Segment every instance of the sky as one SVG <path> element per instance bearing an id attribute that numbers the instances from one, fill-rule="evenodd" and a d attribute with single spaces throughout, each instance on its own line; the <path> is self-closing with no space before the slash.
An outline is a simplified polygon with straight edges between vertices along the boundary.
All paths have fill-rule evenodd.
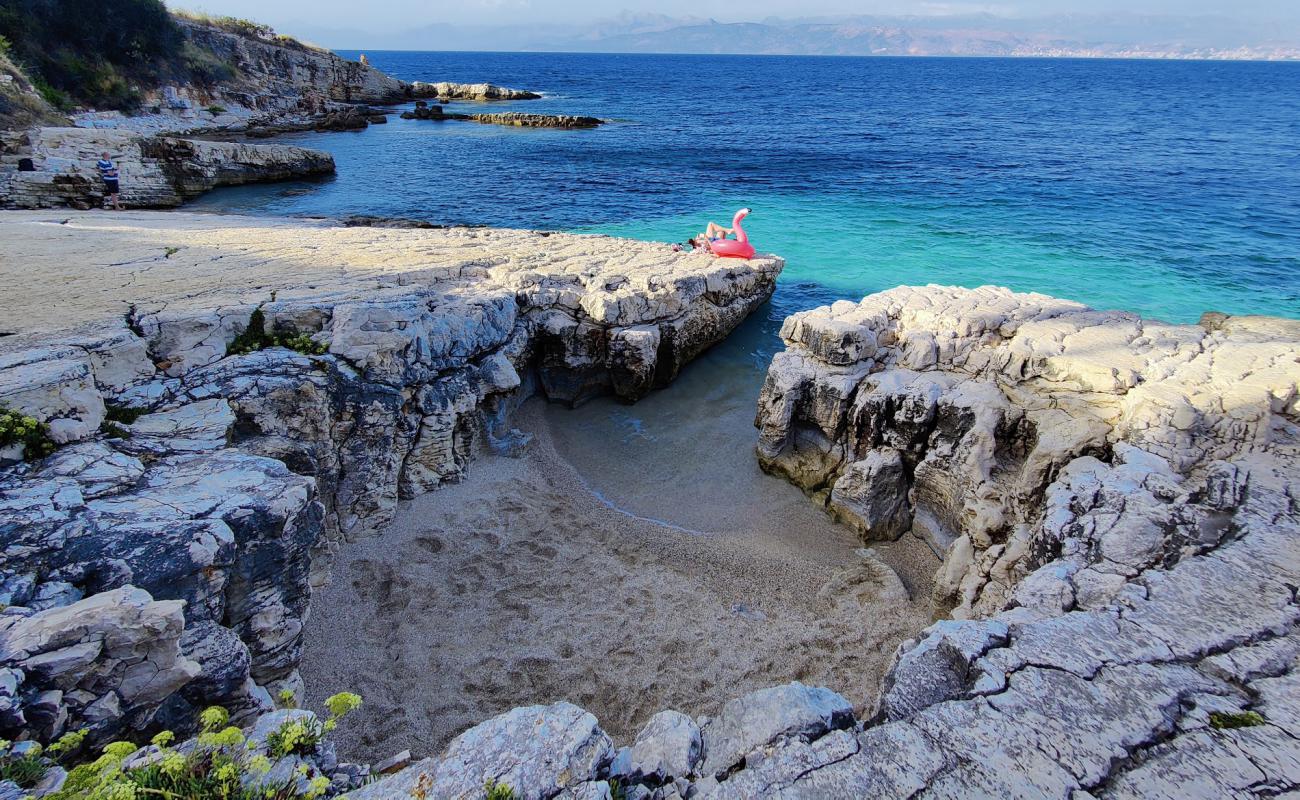
<path id="1" fill-rule="evenodd" d="M 794 18 L 853 15 L 918 15 L 933 16 L 979 12 L 1011 17 L 1030 17 L 1066 13 L 1106 14 L 1113 13 L 1171 15 L 1181 17 L 1204 15 L 1224 16 L 1241 21 L 1294 23 L 1300 21 L 1300 0 L 999 0 L 992 2 L 917 0 L 666 0 L 623 0 L 613 3 L 596 3 L 580 0 L 457 0 L 453 2 L 430 2 L 426 0 L 371 0 L 362 4 L 354 0 L 166 0 L 170 6 L 255 20 L 291 33 L 295 27 L 332 28 L 387 32 L 441 23 L 456 25 L 582 24 L 616 16 L 619 12 L 712 18 L 725 22 L 760 21 L 768 17 Z"/>

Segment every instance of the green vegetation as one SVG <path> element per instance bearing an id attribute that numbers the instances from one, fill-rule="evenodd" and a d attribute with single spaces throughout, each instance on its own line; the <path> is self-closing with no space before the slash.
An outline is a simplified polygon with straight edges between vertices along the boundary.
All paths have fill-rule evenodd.
<path id="1" fill-rule="evenodd" d="M 229 725 L 229 713 L 221 707 L 209 707 L 199 715 L 201 730 L 194 747 L 173 748 L 174 736 L 169 730 L 157 734 L 151 741 L 153 752 L 140 766 L 127 767 L 125 762 L 139 747 L 131 742 L 113 742 L 103 747 L 101 757 L 71 769 L 63 789 L 49 797 L 53 800 L 145 800 L 149 798 L 173 798 L 177 800 L 312 800 L 323 796 L 329 787 L 329 778 L 319 775 L 309 780 L 305 794 L 298 794 L 298 781 L 309 774 L 305 765 L 297 775 L 282 781 L 266 781 L 274 760 L 292 753 L 307 754 L 315 750 L 324 734 L 333 729 L 338 719 L 361 705 L 361 697 L 344 692 L 325 701 L 331 717 L 324 722 L 290 721 L 271 734 L 265 741 L 267 756 L 252 749 L 240 729 Z M 86 736 L 85 730 L 66 736 L 46 750 L 46 754 L 64 754 L 79 750 Z M 50 762 L 37 759 L 45 769 Z"/>
<path id="2" fill-rule="evenodd" d="M 303 333 L 293 334 L 281 331 L 267 333 L 264 313 L 260 306 L 252 312 L 247 327 L 231 343 L 227 349 L 227 355 L 235 355 L 255 352 L 271 347 L 283 347 L 309 355 L 324 355 L 328 350 L 328 345 L 314 340 L 309 334 Z"/>
<path id="3" fill-rule="evenodd" d="M 490 780 L 484 785 L 485 796 L 485 800 L 516 800 L 517 796 L 512 788 L 506 784 L 498 783 L 494 780 Z"/>
<path id="4" fill-rule="evenodd" d="M 178 16 L 193 22 L 220 29 L 226 32 L 242 36 L 247 38 L 268 40 L 275 37 L 275 33 L 272 27 L 241 18 L 222 15 L 213 15 L 202 12 L 181 9 L 174 12 Z"/>
<path id="5" fill-rule="evenodd" d="M 141 415 L 145 414 L 146 410 L 110 403 L 105 403 L 105 418 L 100 427 L 100 432 L 110 438 L 126 439 L 131 438 L 132 434 L 130 430 L 124 426 L 133 424 Z"/>
<path id="6" fill-rule="evenodd" d="M 215 15 L 189 10 L 175 10 L 174 14 L 189 21 L 215 28 L 246 38 L 264 41 L 286 47 L 308 50 L 322 50 L 324 49 L 283 34 L 277 34 L 273 27 L 246 19 L 231 16 Z"/>
<path id="7" fill-rule="evenodd" d="M 24 458 L 29 461 L 39 459 L 52 454 L 56 447 L 55 443 L 50 439 L 48 426 L 34 418 L 0 405 L 0 448 L 8 447 L 17 444 L 22 445 Z"/>
<path id="8" fill-rule="evenodd" d="M 130 430 L 120 425 L 106 420 L 100 425 L 100 432 L 108 438 L 123 439 L 128 439 L 133 436 Z"/>
<path id="9" fill-rule="evenodd" d="M 67 93 L 53 87 L 38 75 L 31 77 L 32 84 L 45 101 L 59 111 L 71 111 L 75 105 Z"/>
<path id="10" fill-rule="evenodd" d="M 73 99 L 99 107 L 130 109 L 139 105 L 138 84 L 154 84 L 177 76 L 184 37 L 160 0 L 100 0 L 91 12 L 81 0 L 0 0 L 0 35 L 9 40 L 12 57 L 26 69 L 34 84 L 53 106 L 67 108 Z"/>
<path id="11" fill-rule="evenodd" d="M 173 800 L 315 800 L 326 793 L 331 782 L 323 774 L 312 777 L 308 765 L 300 765 L 296 774 L 271 780 L 267 777 L 275 761 L 289 754 L 307 755 L 316 750 L 325 734 L 334 729 L 339 719 L 362 705 L 360 696 L 342 692 L 324 701 L 330 716 L 324 721 L 290 721 L 268 736 L 263 748 L 252 746 L 239 728 L 230 725 L 229 713 L 221 707 L 209 707 L 199 715 L 200 733 L 195 740 L 174 748 L 175 736 L 170 730 L 157 733 L 138 760 L 126 761 L 141 748 L 135 742 L 119 741 L 106 744 L 94 760 L 74 765 L 73 756 L 83 761 L 89 729 L 70 732 L 43 750 L 29 742 L 16 750 L 8 741 L 0 740 L 0 780 L 11 780 L 25 790 L 39 782 L 53 766 L 61 764 L 69 771 L 61 790 L 46 796 L 50 800 L 147 800 L 154 797 Z"/>
<path id="12" fill-rule="evenodd" d="M 183 752 L 172 748 L 173 734 L 167 730 L 154 737 L 151 743 L 157 752 L 143 767 L 127 768 L 123 762 L 139 748 L 131 742 L 114 742 L 104 747 L 98 760 L 72 768 L 62 791 L 50 796 L 54 800 L 143 800 L 147 798 L 184 798 L 188 800 L 287 800 L 297 797 L 296 779 L 264 784 L 261 779 L 271 768 L 271 760 L 250 750 L 242 733 L 237 727 L 227 726 L 228 716 L 222 709 L 209 709 L 202 714 L 203 729 L 194 748 Z M 329 784 L 327 777 L 319 776 L 312 780 L 305 798 L 317 798 L 323 795 Z"/>
<path id="13" fill-rule="evenodd" d="M 8 54 L 23 70 L 42 97 L 55 108 L 68 112 L 79 103 L 102 109 L 134 110 L 140 106 L 141 90 L 170 82 L 189 82 L 210 87 L 236 78 L 238 69 L 211 52 L 191 42 L 160 0 L 98 0 L 91 11 L 82 0 L 0 0 L 0 55 Z M 223 17 L 198 20 L 243 36 L 306 47 L 285 37 L 277 37 L 271 29 L 245 20 Z"/>
<path id="14" fill-rule="evenodd" d="M 338 720 L 360 707 L 362 701 L 360 696 L 346 692 L 333 695 L 324 702 L 330 715 L 326 720 L 314 719 L 297 719 L 286 722 L 267 736 L 266 747 L 271 756 L 277 759 L 291 754 L 308 755 L 315 751 L 325 736 L 336 728 Z"/>
<path id="15" fill-rule="evenodd" d="M 227 112 L 226 108 L 219 105 L 213 105 L 206 108 L 210 114 L 217 115 L 223 114 Z"/>
<path id="16" fill-rule="evenodd" d="M 239 72 L 232 64 L 219 58 L 213 52 L 197 46 L 188 40 L 182 46 L 180 57 L 185 70 L 193 82 L 210 87 L 233 80 L 238 76 Z"/>
<path id="17" fill-rule="evenodd" d="M 105 420 L 109 422 L 129 425 L 134 423 L 139 417 L 147 413 L 145 409 L 134 408 L 109 402 L 105 404 Z"/>
<path id="18" fill-rule="evenodd" d="M 66 734 L 48 747 L 43 749 L 38 743 L 29 742 L 25 744 L 26 749 L 22 753 L 17 752 L 13 744 L 7 740 L 0 740 L 0 781 L 7 780 L 12 781 L 23 789 L 31 788 L 45 776 L 49 769 L 61 760 L 77 751 L 85 740 L 89 730 L 82 730 Z"/>
<path id="19" fill-rule="evenodd" d="M 40 781 L 45 775 L 49 768 L 48 762 L 40 756 L 39 748 L 21 755 L 13 754 L 6 742 L 3 754 L 0 757 L 0 781 L 8 780 L 25 789 L 30 788 Z"/>
<path id="20" fill-rule="evenodd" d="M 1264 717 L 1258 713 L 1253 711 L 1231 713 L 1225 712 L 1212 712 L 1209 716 L 1210 725 L 1217 730 L 1233 729 L 1258 726 L 1266 723 Z"/>

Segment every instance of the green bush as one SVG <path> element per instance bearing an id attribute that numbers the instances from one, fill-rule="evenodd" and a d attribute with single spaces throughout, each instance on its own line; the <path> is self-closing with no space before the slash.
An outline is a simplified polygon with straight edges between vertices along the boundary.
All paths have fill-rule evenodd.
<path id="1" fill-rule="evenodd" d="M 319 798 L 328 790 L 329 778 L 318 775 L 310 780 L 305 794 L 297 794 L 297 776 L 282 782 L 264 783 L 263 779 L 272 766 L 270 759 L 251 750 L 242 732 L 228 724 L 229 716 L 224 709 L 213 707 L 200 714 L 201 732 L 192 748 L 172 748 L 175 737 L 170 731 L 162 731 L 150 742 L 156 751 L 144 766 L 128 769 L 123 762 L 139 748 L 131 742 L 114 742 L 104 747 L 101 756 L 92 762 L 71 768 L 62 790 L 47 797 L 51 800 L 144 800 L 148 798 L 174 798 L 181 800 L 283 800 Z"/>
<path id="2" fill-rule="evenodd" d="M 328 352 L 328 345 L 314 340 L 309 334 L 304 333 L 292 334 L 280 331 L 267 333 L 264 313 L 259 305 L 252 313 L 245 329 L 231 343 L 227 349 L 227 355 L 239 355 L 258 351 L 271 347 L 284 347 L 308 355 L 322 355 Z"/>
<path id="3" fill-rule="evenodd" d="M 1209 716 L 1210 725 L 1216 729 L 1233 729 L 1258 726 L 1266 723 L 1264 717 L 1255 711 L 1246 711 L 1233 713 L 1223 712 L 1212 712 Z"/>
<path id="4" fill-rule="evenodd" d="M 62 790 L 48 797 L 52 800 L 141 800 L 152 797 L 192 800 L 289 800 L 296 797 L 295 780 L 256 788 L 242 785 L 243 778 L 258 778 L 270 770 L 270 760 L 250 753 L 238 728 L 201 733 L 199 744 L 187 753 L 181 753 L 169 747 L 172 737 L 167 731 L 155 738 L 155 743 L 160 742 L 157 760 L 139 769 L 125 769 L 122 762 L 138 748 L 130 742 L 114 742 L 103 748 L 103 755 L 91 763 L 78 766 L 71 770 Z M 320 797 L 328 785 L 328 779 L 317 777 L 307 797 Z"/>
<path id="5" fill-rule="evenodd" d="M 132 424 L 141 416 L 148 412 L 144 409 L 135 408 L 112 403 L 105 403 L 105 420 L 109 422 L 128 425 Z"/>
<path id="6" fill-rule="evenodd" d="M 113 422 L 105 421 L 100 425 L 100 432 L 109 439 L 127 439 L 132 438 L 132 432 L 128 429 Z"/>
<path id="7" fill-rule="evenodd" d="M 30 788 L 40 781 L 45 775 L 49 768 L 48 762 L 40 756 L 40 751 L 36 750 L 25 755 L 18 756 L 7 753 L 0 757 L 0 781 L 8 780 L 25 789 Z"/>
<path id="8" fill-rule="evenodd" d="M 513 789 L 509 786 L 505 784 L 496 782 L 495 780 L 490 780 L 484 785 L 485 800 L 516 800 L 516 795 Z"/>
<path id="9" fill-rule="evenodd" d="M 197 46 L 187 40 L 182 47 L 180 57 L 184 69 L 190 78 L 197 83 L 211 87 L 233 80 L 238 74 L 238 70 L 230 63 L 219 58 L 211 51 Z"/>
<path id="10" fill-rule="evenodd" d="M 0 33 L 9 43 L 13 58 L 22 65 L 49 102 L 64 110 L 77 101 L 104 108 L 136 108 L 140 98 L 136 85 L 155 85 L 178 71 L 184 37 L 160 0 L 97 0 L 91 14 L 83 0 L 0 0 Z"/>
<path id="11" fill-rule="evenodd" d="M 0 405 L 0 447 L 7 447 L 18 444 L 22 445 L 24 458 L 30 461 L 50 455 L 56 448 L 55 443 L 50 439 L 48 426 L 35 418 Z"/>
<path id="12" fill-rule="evenodd" d="M 212 105 L 206 109 L 210 114 L 217 115 L 223 114 L 227 112 L 226 108 L 219 105 Z"/>
<path id="13" fill-rule="evenodd" d="M 71 111 L 75 106 L 70 96 L 66 93 L 53 87 L 38 75 L 34 75 L 31 79 L 33 85 L 44 100 L 57 110 L 64 111 Z"/>
<path id="14" fill-rule="evenodd" d="M 0 55 L 7 56 L 10 52 L 12 48 L 11 43 L 6 36 L 0 35 Z"/>
<path id="15" fill-rule="evenodd" d="M 361 698 L 357 695 L 345 692 L 334 695 L 326 700 L 325 704 L 330 716 L 323 721 L 318 718 L 298 719 L 287 721 L 267 736 L 266 747 L 272 757 L 278 759 L 291 754 L 306 756 L 314 752 L 327 734 L 335 729 L 338 721 L 361 705 Z"/>

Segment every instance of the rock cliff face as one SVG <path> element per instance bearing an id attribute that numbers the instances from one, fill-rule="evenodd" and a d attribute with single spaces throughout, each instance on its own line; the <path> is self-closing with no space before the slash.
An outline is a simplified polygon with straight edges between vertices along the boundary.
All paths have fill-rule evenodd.
<path id="1" fill-rule="evenodd" d="M 406 82 L 386 74 L 365 63 L 347 60 L 331 52 L 262 30 L 233 32 L 213 24 L 177 17 L 177 22 L 192 49 L 214 70 L 228 76 L 211 82 L 192 82 L 156 87 L 145 92 L 141 115 L 127 116 L 115 111 L 81 113 L 73 116 L 78 126 L 130 130 L 140 133 L 266 132 L 275 130 L 338 129 L 339 118 L 355 107 L 400 103 L 414 98 L 482 101 L 538 99 L 540 94 L 488 84 Z M 352 127 L 365 127 L 367 120 L 361 115 Z"/>
<path id="2" fill-rule="evenodd" d="M 402 101 L 409 96 L 409 85 L 368 65 L 344 59 L 327 50 L 304 45 L 287 38 L 266 39 L 229 32 L 218 27 L 176 17 L 186 37 L 192 44 L 233 68 L 235 77 L 201 97 L 189 98 L 195 104 L 229 103 L 262 112 L 281 112 L 303 108 L 300 103 L 325 100 L 350 103 L 381 103 Z M 184 99 L 182 95 L 162 96 L 158 98 L 163 103 Z"/>
<path id="3" fill-rule="evenodd" d="M 1296 354 L 1300 323 L 1264 318 L 1230 318 L 1209 326 L 1163 324 L 1120 312 L 1098 312 L 1068 301 L 990 289 L 904 288 L 791 316 L 781 330 L 788 349 L 774 359 L 759 404 L 760 462 L 806 489 L 870 539 L 895 538 L 910 527 L 946 559 L 938 591 L 957 602 L 956 616 L 990 613 L 1006 605 L 1022 578 L 1051 560 L 1062 559 L 1061 599 L 1067 609 L 1078 593 L 1101 605 L 1113 599 L 1126 577 L 1206 545 L 1226 523 L 1219 508 L 1191 511 L 1212 484 L 1223 483 L 1232 459 L 1264 451 L 1300 416 Z M 1166 483 L 1149 487 L 1142 530 L 1152 525 L 1164 532 L 1142 534 L 1123 525 L 1107 534 L 1102 518 L 1107 474 L 1117 463 Z M 1133 514 L 1143 492 L 1118 489 Z M 1078 522 L 1093 505 L 1095 520 Z M 1178 534 L 1179 524 L 1199 532 Z"/>
<path id="4" fill-rule="evenodd" d="M 130 132 L 71 128 L 37 128 L 24 133 L 10 134 L 0 140 L 0 208 L 41 208 L 64 205 L 97 206 L 103 202 L 103 186 L 95 165 L 101 152 L 108 151 L 121 173 L 121 201 L 131 207 L 173 207 L 214 187 L 334 173 L 334 159 L 326 152 L 297 147 L 194 140 L 162 136 L 142 137 Z"/>
<path id="5" fill-rule="evenodd" d="M 507 421 L 514 405 L 535 392 L 573 404 L 606 392 L 631 400 L 671 381 L 683 364 L 725 335 L 771 294 L 782 263 L 774 258 L 727 262 L 604 237 L 475 230 L 399 230 L 177 214 L 43 216 L 16 212 L 0 220 L 6 241 L 25 254 L 21 268 L 48 279 L 6 302 L 16 308 L 57 285 L 73 301 L 13 319 L 0 347 L 0 404 L 40 419 L 62 449 L 38 463 L 19 463 L 22 448 L 0 451 L 9 465 L 0 475 L 0 585 L 8 595 L 0 623 L 43 631 L 36 651 L 0 628 L 0 706 L 3 731 L 36 730 L 43 736 L 88 725 L 105 737 L 163 722 L 183 730 L 195 707 L 218 701 L 246 719 L 270 708 L 269 693 L 299 687 L 296 669 L 312 577 L 322 578 L 329 550 L 388 521 L 399 495 L 421 493 L 463 476 L 478 446 L 510 450 L 527 442 Z M 131 649 L 171 677 L 142 694 L 119 682 L 125 673 L 68 621 L 91 618 L 102 593 L 117 591 L 139 599 L 140 639 Z M 235 338 L 260 323 L 263 343 L 293 343 L 232 354 Z"/>

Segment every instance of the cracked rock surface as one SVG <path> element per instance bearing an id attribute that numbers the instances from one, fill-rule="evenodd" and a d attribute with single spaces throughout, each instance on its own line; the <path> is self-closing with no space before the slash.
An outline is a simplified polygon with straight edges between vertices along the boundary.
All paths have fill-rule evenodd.
<path id="1" fill-rule="evenodd" d="M 0 724 L 0 733 L 48 739 L 87 726 L 98 741 L 164 727 L 190 733 L 196 710 L 220 703 L 241 723 L 271 711 L 279 692 L 302 693 L 298 665 L 313 581 L 325 580 L 331 551 L 389 521 L 399 496 L 418 494 L 464 477 L 477 447 L 522 448 L 527 438 L 509 428 L 509 413 L 533 393 L 572 404 L 609 392 L 631 401 L 670 381 L 687 361 L 720 339 L 771 295 L 782 260 L 723 261 L 674 253 L 669 247 L 600 237 L 506 231 L 350 229 L 332 223 L 183 214 L 0 214 L 6 251 L 0 272 L 24 293 L 4 298 L 6 336 L 0 337 L 0 404 L 37 418 L 60 447 L 48 458 L 24 462 L 21 446 L 0 452 Z M 607 741 L 590 714 L 574 708 L 596 738 L 571 770 L 604 764 Z M 482 789 L 473 763 L 457 778 L 444 769 L 441 780 Z M 517 753 L 520 781 L 547 775 Z M 236 337 L 257 334 L 254 345 L 231 353 Z M 303 353 L 280 345 L 292 338 Z"/>
<path id="2" fill-rule="evenodd" d="M 783 331 L 789 349 L 775 359 L 759 406 L 760 460 L 800 485 L 870 539 L 896 537 L 900 526 L 926 537 L 946 555 L 940 574 L 957 618 L 937 622 L 899 648 L 873 713 L 856 720 L 831 691 L 792 684 L 732 699 L 717 719 L 700 719 L 702 760 L 673 781 L 634 768 L 631 748 L 619 751 L 602 771 L 572 776 L 571 793 L 613 779 L 634 798 L 1230 798 L 1294 796 L 1300 783 L 1300 501 L 1296 496 L 1300 443 L 1296 414 L 1300 324 L 1264 318 L 1210 318 L 1204 326 L 1172 326 L 1004 289 L 904 288 L 790 317 Z"/>

